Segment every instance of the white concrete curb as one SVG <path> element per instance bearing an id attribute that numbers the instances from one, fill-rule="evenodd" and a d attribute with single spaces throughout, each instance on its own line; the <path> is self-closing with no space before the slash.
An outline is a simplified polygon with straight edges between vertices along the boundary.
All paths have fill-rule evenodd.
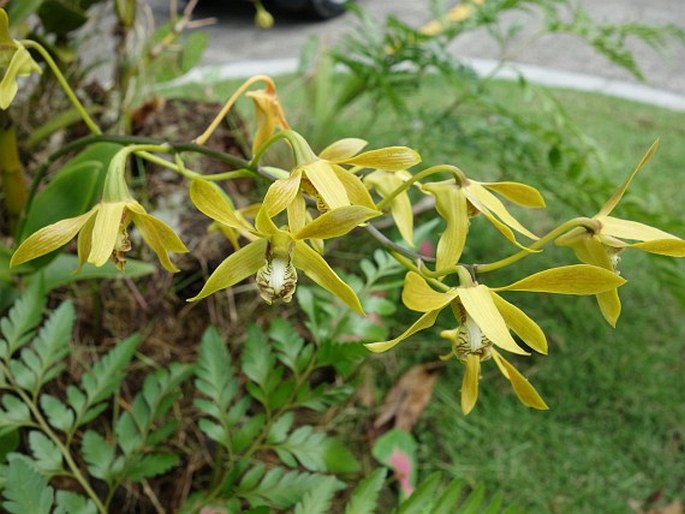
<path id="1" fill-rule="evenodd" d="M 522 76 L 530 82 L 547 86 L 599 93 L 678 111 L 685 111 L 685 97 L 677 94 L 644 85 L 610 79 L 602 77 L 519 63 L 510 63 L 495 73 L 495 77 L 506 80 L 516 80 Z M 264 60 L 237 62 L 221 65 L 198 66 L 187 74 L 169 82 L 159 84 L 155 90 L 162 92 L 183 85 L 193 83 L 211 83 L 231 79 L 245 78 L 257 74 L 279 75 L 296 72 L 298 65 L 298 58 L 285 58 Z M 497 61 L 482 59 L 463 59 L 464 63 L 470 66 L 481 76 L 490 75 L 497 65 Z"/>

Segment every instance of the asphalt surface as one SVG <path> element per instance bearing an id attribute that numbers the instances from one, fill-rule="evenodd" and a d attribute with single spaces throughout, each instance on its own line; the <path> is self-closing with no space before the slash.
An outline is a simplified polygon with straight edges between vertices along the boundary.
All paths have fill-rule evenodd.
<path id="1" fill-rule="evenodd" d="M 215 25 L 204 28 L 210 34 L 210 45 L 204 56 L 203 65 L 233 65 L 264 62 L 277 67 L 278 60 L 291 62 L 299 56 L 305 42 L 313 35 L 325 44 L 333 44 L 346 34 L 357 28 L 355 17 L 349 13 L 335 19 L 323 22 L 312 22 L 297 16 L 277 13 L 275 26 L 269 30 L 257 29 L 252 20 L 254 13 L 252 5 L 235 0 L 217 1 L 201 0 L 195 18 L 214 16 L 219 20 Z M 526 47 L 512 58 L 515 62 L 551 72 L 567 72 L 629 84 L 640 84 L 685 98 L 685 45 L 674 40 L 664 49 L 658 52 L 638 41 L 631 41 L 629 45 L 647 79 L 643 84 L 626 71 L 613 64 L 576 37 L 568 35 L 548 35 Z M 594 20 L 611 23 L 635 22 L 661 24 L 673 24 L 685 30 L 685 0 L 580 0 L 580 4 L 589 12 Z M 376 18 L 382 20 L 389 14 L 417 28 L 431 19 L 428 0 L 359 0 L 359 5 Z M 498 59 L 498 49 L 492 38 L 482 30 L 463 35 L 451 45 L 451 51 L 463 58 L 489 62 Z M 524 28 L 520 34 L 521 42 L 540 27 L 537 15 L 507 15 L 505 23 L 521 23 Z M 168 15 L 168 0 L 151 0 L 155 20 L 161 23 Z M 557 82 L 564 86 L 564 74 L 560 73 Z M 646 90 L 645 95 L 650 96 L 650 90 Z"/>

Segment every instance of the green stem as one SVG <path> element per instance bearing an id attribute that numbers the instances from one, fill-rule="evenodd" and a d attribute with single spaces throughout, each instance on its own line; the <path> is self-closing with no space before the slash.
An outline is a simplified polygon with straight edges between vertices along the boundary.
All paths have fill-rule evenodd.
<path id="1" fill-rule="evenodd" d="M 474 265 L 476 273 L 485 273 L 500 269 L 516 262 L 531 254 L 531 250 L 538 250 L 551 241 L 576 227 L 585 227 L 593 231 L 597 231 L 597 222 L 594 218 L 578 217 L 567 221 L 554 229 L 538 240 L 528 246 L 528 250 L 522 250 L 510 256 L 491 263 Z M 442 270 L 441 273 L 452 273 L 452 269 Z"/>
<path id="2" fill-rule="evenodd" d="M 65 446 L 59 437 L 54 433 L 36 405 L 31 399 L 14 381 L 12 376 L 4 363 L 0 363 L 3 372 L 7 378 L 12 384 L 14 391 L 28 407 L 41 430 L 57 446 L 65 460 L 74 479 L 79 483 L 86 493 L 94 502 L 99 512 L 103 514 L 107 514 L 106 508 L 85 477 L 71 455 L 69 448 Z"/>
<path id="3" fill-rule="evenodd" d="M 428 282 L 435 286 L 437 288 L 443 291 L 448 291 L 451 287 L 436 279 L 426 275 L 423 270 L 424 269 L 422 266 L 418 266 L 408 259 L 405 256 L 393 251 L 389 252 L 393 258 L 402 265 L 410 271 L 413 271 L 421 275 Z"/>
<path id="4" fill-rule="evenodd" d="M 423 170 L 404 182 L 389 194 L 382 199 L 377 205 L 378 210 L 382 210 L 389 205 L 391 201 L 410 187 L 417 182 L 429 176 L 437 173 L 446 172 L 450 173 L 454 177 L 458 184 L 462 184 L 465 179 L 464 173 L 458 168 L 456 166 L 441 164 Z"/>
<path id="5" fill-rule="evenodd" d="M 64 76 L 48 51 L 40 44 L 32 40 L 23 40 L 20 42 L 24 47 L 34 49 L 41 55 L 54 74 L 58 82 L 72 103 L 91 132 L 98 135 L 102 133 L 101 129 L 97 125 L 90 116 L 84 106 L 76 96 L 73 90 L 66 80 Z"/>

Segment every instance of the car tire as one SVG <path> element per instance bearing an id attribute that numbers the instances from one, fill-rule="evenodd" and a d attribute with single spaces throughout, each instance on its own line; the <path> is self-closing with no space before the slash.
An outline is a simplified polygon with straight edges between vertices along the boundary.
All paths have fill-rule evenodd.
<path id="1" fill-rule="evenodd" d="M 319 19 L 324 20 L 336 17 L 346 12 L 346 6 L 349 2 L 349 0 L 309 0 L 307 9 L 311 15 Z"/>

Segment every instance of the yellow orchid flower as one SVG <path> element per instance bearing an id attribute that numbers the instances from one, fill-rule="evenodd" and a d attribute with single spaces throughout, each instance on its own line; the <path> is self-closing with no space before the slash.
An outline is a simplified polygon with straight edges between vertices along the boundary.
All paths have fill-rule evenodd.
<path id="1" fill-rule="evenodd" d="M 626 281 L 613 273 L 595 266 L 581 264 L 554 268 L 537 273 L 506 286 L 492 288 L 473 282 L 441 292 L 436 291 L 417 273 L 411 271 L 406 275 L 402 295 L 403 303 L 410 309 L 424 314 L 403 333 L 391 340 L 366 344 L 367 348 L 375 353 L 387 351 L 414 334 L 433 326 L 439 314 L 445 307 L 450 306 L 460 326 L 455 333 L 446 332 L 442 334 L 449 339 L 453 336 L 453 353 L 468 366 L 462 390 L 462 405 L 466 414 L 475 406 L 480 365 L 475 362 L 494 358 L 507 378 L 512 382 L 515 391 L 523 403 L 534 408 L 547 408 L 531 387 L 523 384 L 518 373 L 494 350 L 493 345 L 515 354 L 528 355 L 514 340 L 510 331 L 514 331 L 527 346 L 540 353 L 547 354 L 547 340 L 539 326 L 521 310 L 501 297 L 497 292 L 506 291 L 520 291 L 578 295 L 596 294 L 619 287 Z"/>
<path id="2" fill-rule="evenodd" d="M 334 272 L 323 258 L 304 241 L 311 239 L 328 239 L 346 234 L 357 226 L 380 213 L 363 206 L 345 206 L 326 212 L 297 230 L 278 228 L 271 219 L 266 198 L 258 213 L 254 226 L 237 216 L 223 195 L 214 184 L 201 180 L 193 180 L 190 189 L 191 199 L 199 210 L 216 221 L 239 230 L 247 230 L 256 236 L 255 240 L 226 258 L 211 275 L 198 295 L 188 300 L 193 301 L 206 297 L 217 291 L 231 286 L 254 274 L 262 297 L 269 304 L 276 300 L 290 301 L 297 285 L 297 269 L 301 270 L 316 283 L 336 296 L 356 311 L 363 314 L 361 303 L 352 289 Z"/>
<path id="3" fill-rule="evenodd" d="M 434 36 L 443 32 L 450 23 L 459 23 L 471 17 L 474 11 L 473 5 L 481 6 L 485 0 L 473 0 L 472 2 L 468 2 L 459 3 L 447 12 L 443 20 L 433 20 L 423 26 L 419 29 L 420 33 L 430 36 Z"/>
<path id="4" fill-rule="evenodd" d="M 122 271 L 125 263 L 124 253 L 131 249 L 127 228 L 131 222 L 137 227 L 143 239 L 155 252 L 164 268 L 172 272 L 179 271 L 169 258 L 168 252 L 185 253 L 188 249 L 173 230 L 162 221 L 146 212 L 142 205 L 132 198 L 124 180 L 124 170 L 126 159 L 130 152 L 129 148 L 124 148 L 113 157 L 105 179 L 102 201 L 84 214 L 48 225 L 35 232 L 22 242 L 13 254 L 10 265 L 16 266 L 46 254 L 66 244 L 78 234 L 77 246 L 80 263 L 88 262 L 96 266 L 101 266 L 111 259 Z"/>
<path id="5" fill-rule="evenodd" d="M 273 135 L 277 128 L 282 130 L 286 130 L 290 128 L 276 92 L 275 84 L 272 82 L 267 82 L 267 88 L 255 91 L 249 91 L 244 95 L 253 99 L 257 121 L 257 128 L 252 145 L 252 151 L 253 155 L 257 152 L 260 147 Z"/>
<path id="6" fill-rule="evenodd" d="M 38 64 L 34 61 L 29 52 L 20 42 L 12 38 L 9 31 L 9 20 L 6 11 L 0 8 L 0 67 L 6 68 L 2 81 L 0 81 L 0 109 L 6 110 L 9 106 L 18 92 L 17 77 L 24 76 L 34 73 L 42 74 L 42 71 Z"/>
<path id="7" fill-rule="evenodd" d="M 263 202 L 269 217 L 273 217 L 287 209 L 290 229 L 296 231 L 304 226 L 306 209 L 304 195 L 308 196 L 316 200 L 318 209 L 322 212 L 352 205 L 361 206 L 375 211 L 375 205 L 367 189 L 359 178 L 343 166 L 401 171 L 421 161 L 418 153 L 407 147 L 388 147 L 364 152 L 360 152 L 368 142 L 360 139 L 350 138 L 340 140 L 327 147 L 317 156 L 302 137 L 291 131 L 289 140 L 292 144 L 297 164 L 288 177 L 276 180 L 269 188 Z"/>
<path id="8" fill-rule="evenodd" d="M 646 224 L 614 217 L 609 215 L 620 201 L 634 178 L 654 154 L 658 146 L 658 141 L 654 142 L 630 175 L 619 187 L 593 218 L 595 226 L 578 227 L 557 238 L 555 243 L 560 246 L 570 246 L 580 261 L 618 273 L 618 265 L 620 254 L 624 249 L 631 248 L 661 255 L 676 257 L 685 257 L 685 241 L 674 235 Z M 621 304 L 617 289 L 613 289 L 596 295 L 597 302 L 604 317 L 610 325 L 615 326 L 621 311 Z M 623 240 L 638 241 L 634 243 L 628 243 Z"/>
<path id="9" fill-rule="evenodd" d="M 414 247 L 413 222 L 413 208 L 407 191 L 404 191 L 392 198 L 389 207 L 390 213 L 393 218 L 402 238 L 411 246 Z M 402 185 L 402 183 L 410 179 L 411 175 L 405 170 L 400 170 L 395 172 L 379 169 L 369 174 L 364 177 L 363 181 L 369 188 L 373 189 L 383 198 L 390 195 Z"/>
<path id="10" fill-rule="evenodd" d="M 469 227 L 469 218 L 480 213 L 484 216 L 510 241 L 523 249 L 527 248 L 518 243 L 513 231 L 514 230 L 534 240 L 539 238 L 523 226 L 512 216 L 501 201 L 493 192 L 497 193 L 516 204 L 526 207 L 544 207 L 545 203 L 541 194 L 533 187 L 515 182 L 479 182 L 462 176 L 461 185 L 451 180 L 421 184 L 420 188 L 425 192 L 434 196 L 436 200 L 436 210 L 446 222 L 446 227 L 439 239 L 436 254 L 436 271 L 454 267 L 458 263 L 464 248 Z"/>

